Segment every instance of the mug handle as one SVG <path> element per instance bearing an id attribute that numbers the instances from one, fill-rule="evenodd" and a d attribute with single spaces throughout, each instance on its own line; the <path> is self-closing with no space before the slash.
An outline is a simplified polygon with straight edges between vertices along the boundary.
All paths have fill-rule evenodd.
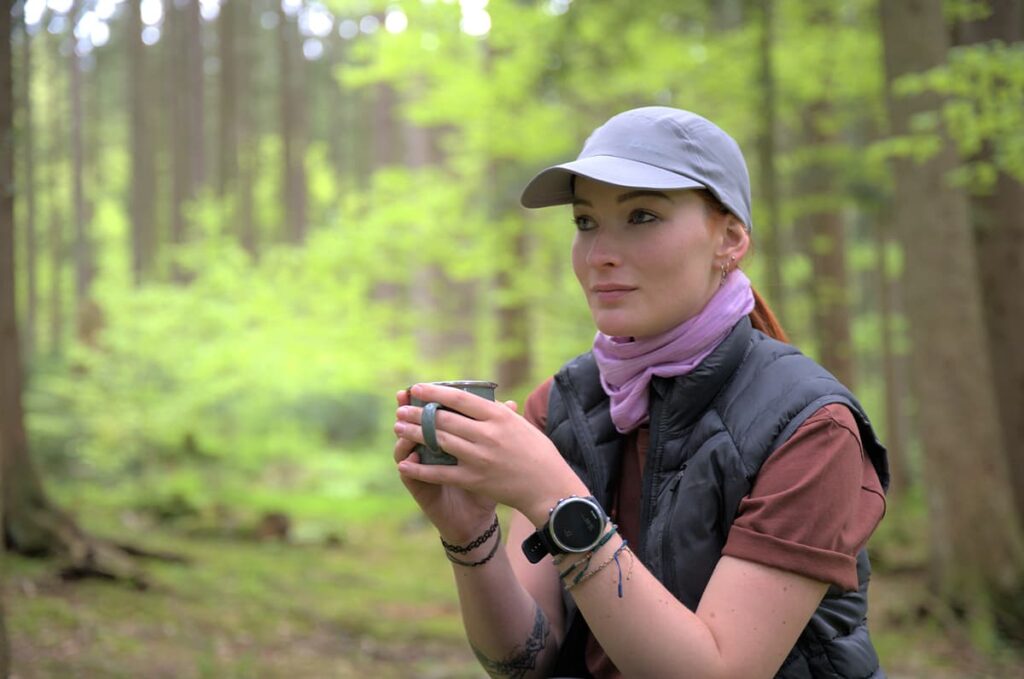
<path id="1" fill-rule="evenodd" d="M 423 406 L 421 418 L 421 426 L 424 437 L 425 444 L 432 452 L 439 453 L 443 452 L 438 443 L 436 436 L 436 412 L 441 404 L 434 402 L 430 402 Z"/>

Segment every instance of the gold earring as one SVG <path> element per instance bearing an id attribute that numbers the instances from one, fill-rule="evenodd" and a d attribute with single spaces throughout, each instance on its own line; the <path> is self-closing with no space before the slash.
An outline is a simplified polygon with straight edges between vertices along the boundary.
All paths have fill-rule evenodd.
<path id="1" fill-rule="evenodd" d="M 730 256 L 728 262 L 723 262 L 721 265 L 721 280 L 720 285 L 724 285 L 726 279 L 728 275 L 735 260 L 735 256 Z"/>

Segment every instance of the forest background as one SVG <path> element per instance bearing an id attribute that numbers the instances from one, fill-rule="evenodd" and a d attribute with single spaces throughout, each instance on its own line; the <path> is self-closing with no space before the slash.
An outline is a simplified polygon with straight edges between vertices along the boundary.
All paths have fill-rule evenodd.
<path id="1" fill-rule="evenodd" d="M 588 131 L 618 110 L 652 103 L 692 109 L 720 123 L 745 149 L 754 185 L 755 254 L 744 266 L 798 345 L 856 390 L 890 450 L 893 478 L 887 518 L 869 546 L 875 566 L 871 628 L 890 676 L 1024 676 L 1024 294 L 1024 10 L 1021 0 L 672 0 L 322 0 L 31 0 L 5 3 L 0 14 L 0 450 L 5 544 L 0 676 L 480 676 L 462 637 L 448 565 L 392 470 L 390 425 L 395 391 L 415 381 L 466 377 L 497 380 L 501 398 L 517 399 L 591 343 L 593 328 L 566 257 L 573 233 L 565 210 L 523 211 L 517 204 L 519 190 L 538 168 L 573 157 Z"/>

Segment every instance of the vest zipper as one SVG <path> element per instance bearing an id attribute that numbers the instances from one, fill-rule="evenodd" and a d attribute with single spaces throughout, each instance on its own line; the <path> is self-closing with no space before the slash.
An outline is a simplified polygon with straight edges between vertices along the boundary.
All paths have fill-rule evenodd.
<path id="1" fill-rule="evenodd" d="M 671 494 L 675 494 L 685 473 L 687 465 L 686 463 L 683 463 L 678 472 L 674 476 L 667 490 Z"/>
<path id="2" fill-rule="evenodd" d="M 650 390 L 652 401 L 650 414 L 651 422 L 648 452 L 644 466 L 641 498 L 643 502 L 640 521 L 640 541 L 637 552 L 643 562 L 647 562 L 644 556 L 647 546 L 649 532 L 657 498 L 653 492 L 654 478 L 661 466 L 664 420 L 662 413 L 664 402 L 657 396 L 657 392 L 651 385 Z"/>

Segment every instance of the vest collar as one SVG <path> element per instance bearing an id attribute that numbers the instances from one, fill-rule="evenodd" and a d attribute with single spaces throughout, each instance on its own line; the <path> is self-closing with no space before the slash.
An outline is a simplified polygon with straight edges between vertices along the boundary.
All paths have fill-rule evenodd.
<path id="1" fill-rule="evenodd" d="M 669 407 L 660 409 L 667 425 L 674 431 L 689 426 L 704 412 L 732 376 L 748 350 L 753 329 L 749 317 L 743 317 L 714 351 L 691 372 L 683 376 L 666 378 L 654 377 L 652 383 L 653 397 L 669 405 Z"/>

